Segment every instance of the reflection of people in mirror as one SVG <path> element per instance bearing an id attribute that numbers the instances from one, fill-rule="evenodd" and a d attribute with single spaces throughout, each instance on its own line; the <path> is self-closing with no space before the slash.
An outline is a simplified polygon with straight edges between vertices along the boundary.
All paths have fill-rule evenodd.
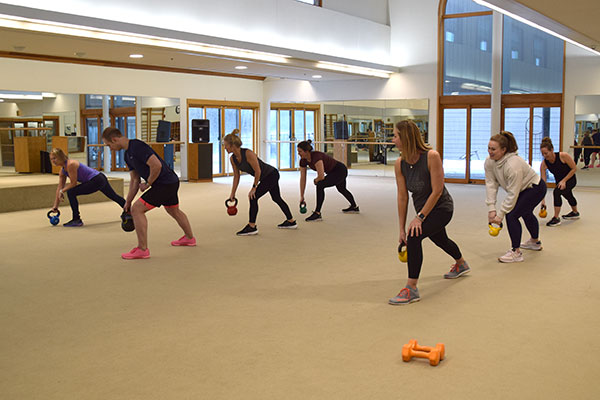
<path id="1" fill-rule="evenodd" d="M 64 199 L 64 194 L 67 194 L 73 214 L 72 220 L 64 224 L 65 227 L 78 227 L 83 225 L 80 215 L 77 196 L 90 194 L 100 191 L 107 197 L 117 203 L 122 209 L 125 204 L 125 199 L 115 193 L 104 174 L 85 165 L 76 160 L 69 159 L 62 149 L 54 148 L 50 154 L 50 160 L 54 166 L 58 166 L 62 167 L 59 173 L 59 182 L 52 210 L 58 211 L 60 201 Z M 70 183 L 65 183 L 68 176 Z"/>
<path id="2" fill-rule="evenodd" d="M 589 168 L 590 159 L 592 152 L 593 149 L 585 148 L 583 151 L 584 163 L 584 167 L 582 167 L 582 171 Z M 591 130 L 588 130 L 584 135 L 581 145 L 584 146 L 593 146 L 593 141 L 591 135 Z"/>
<path id="3" fill-rule="evenodd" d="M 591 160 L 589 166 L 589 168 L 600 167 L 600 163 L 596 166 L 595 163 L 596 159 L 600 151 L 600 149 L 594 148 L 595 149 L 590 149 L 591 151 Z M 591 139 L 594 147 L 595 146 L 600 146 L 600 133 L 598 129 L 594 129 L 591 134 Z"/>
<path id="4" fill-rule="evenodd" d="M 554 175 L 556 186 L 553 193 L 554 217 L 545 225 L 550 226 L 556 226 L 562 224 L 559 216 L 562 204 L 562 196 L 567 200 L 572 209 L 571 213 L 561 216 L 565 219 L 579 219 L 580 215 L 577 209 L 577 202 L 572 192 L 577 183 L 575 174 L 577 169 L 575 162 L 567 152 L 554 152 L 554 148 L 550 137 L 544 137 L 540 146 L 541 153 L 545 161 L 541 163 L 540 168 L 541 178 L 547 183 L 547 169 Z M 542 206 L 545 206 L 545 200 L 542 200 Z"/>

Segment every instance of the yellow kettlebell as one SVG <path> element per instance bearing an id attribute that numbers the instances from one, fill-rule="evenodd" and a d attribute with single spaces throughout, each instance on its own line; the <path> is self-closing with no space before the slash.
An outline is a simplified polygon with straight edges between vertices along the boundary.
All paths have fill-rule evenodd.
<path id="1" fill-rule="evenodd" d="M 547 214 L 546 206 L 544 205 L 542 205 L 540 210 L 539 215 L 542 218 L 546 218 Z"/>
<path id="2" fill-rule="evenodd" d="M 498 236 L 498 235 L 500 231 L 503 227 L 503 224 L 501 223 L 500 222 L 499 226 L 495 226 L 491 223 L 489 223 L 488 226 L 489 230 L 489 234 L 492 236 Z"/>
<path id="3" fill-rule="evenodd" d="M 403 244 L 405 243 L 403 242 L 399 244 L 398 249 L 398 257 L 401 262 L 406 263 L 407 261 L 407 250 L 402 248 L 406 245 Z"/>

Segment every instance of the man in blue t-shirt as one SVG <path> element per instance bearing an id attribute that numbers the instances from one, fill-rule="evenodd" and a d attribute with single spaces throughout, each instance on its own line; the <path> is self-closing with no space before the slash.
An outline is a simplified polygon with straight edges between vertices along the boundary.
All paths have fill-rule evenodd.
<path id="1" fill-rule="evenodd" d="M 155 152 L 151 147 L 142 141 L 125 137 L 117 128 L 109 127 L 102 132 L 102 141 L 114 151 L 125 150 L 125 162 L 129 168 L 131 177 L 129 190 L 123 210 L 130 212 L 133 217 L 139 245 L 127 253 L 122 254 L 123 259 L 145 259 L 151 257 L 147 245 L 147 219 L 144 213 L 156 207 L 164 206 L 167 213 L 175 219 L 184 232 L 184 236 L 170 243 L 174 246 L 195 246 L 196 242 L 187 216 L 179 208 L 178 192 L 179 186 L 179 178 Z M 145 193 L 132 205 L 133 200 L 139 190 Z M 142 177 L 145 182 L 141 182 Z"/>

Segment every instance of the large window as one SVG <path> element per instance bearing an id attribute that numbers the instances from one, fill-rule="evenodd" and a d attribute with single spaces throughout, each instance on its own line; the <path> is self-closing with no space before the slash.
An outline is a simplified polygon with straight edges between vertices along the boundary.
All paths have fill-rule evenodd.
<path id="1" fill-rule="evenodd" d="M 209 127 L 210 141 L 213 145 L 213 175 L 223 175 L 231 173 L 232 171 L 228 156 L 223 146 L 223 137 L 236 129 L 240 129 L 240 138 L 242 142 L 242 147 L 255 150 L 258 130 L 258 113 L 259 103 L 252 103 L 220 102 L 196 100 L 189 100 L 188 103 L 188 141 L 191 141 L 191 124 L 193 119 L 205 119 L 209 121 Z"/>

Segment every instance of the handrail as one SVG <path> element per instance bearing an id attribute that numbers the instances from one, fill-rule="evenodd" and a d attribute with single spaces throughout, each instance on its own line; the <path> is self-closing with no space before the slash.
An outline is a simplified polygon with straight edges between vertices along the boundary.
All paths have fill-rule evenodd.
<path id="1" fill-rule="evenodd" d="M 585 148 L 583 149 L 588 148 L 600 148 L 600 146 L 576 146 L 572 145 L 572 146 L 569 147 L 572 148 Z"/>
<path id="2" fill-rule="evenodd" d="M 352 141 L 343 141 L 312 141 L 311 144 L 359 144 L 380 145 L 394 145 L 394 142 L 374 142 Z M 270 140 L 264 140 L 264 143 L 299 143 L 302 141 L 292 141 Z"/>

